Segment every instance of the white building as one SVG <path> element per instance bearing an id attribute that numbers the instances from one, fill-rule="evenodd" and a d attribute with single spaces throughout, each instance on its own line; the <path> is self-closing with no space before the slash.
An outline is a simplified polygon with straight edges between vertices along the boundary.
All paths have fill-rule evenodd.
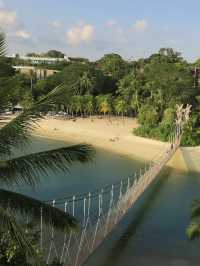
<path id="1" fill-rule="evenodd" d="M 54 64 L 58 62 L 67 61 L 68 61 L 68 57 L 65 56 L 64 58 L 60 58 L 44 57 L 32 57 L 24 56 L 20 56 L 19 59 L 22 60 L 29 62 L 32 64 L 38 65 L 39 64 Z M 14 58 L 17 57 L 15 56 L 17 55 L 14 55 L 10 57 Z"/>

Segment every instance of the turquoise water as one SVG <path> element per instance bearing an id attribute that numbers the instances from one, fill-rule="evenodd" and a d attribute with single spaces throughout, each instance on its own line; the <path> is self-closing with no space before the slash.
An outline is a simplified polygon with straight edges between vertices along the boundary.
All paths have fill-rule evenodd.
<path id="1" fill-rule="evenodd" d="M 200 196 L 200 180 L 199 175 L 192 173 L 184 174 L 174 170 L 165 169 L 160 176 L 157 183 L 153 185 L 149 191 L 145 195 L 129 213 L 116 230 L 94 255 L 90 260 L 86 266 L 93 266 L 96 259 L 98 265 L 107 266 L 119 266 L 123 265 L 130 266 L 196 266 L 200 265 L 200 254 L 199 250 L 200 244 L 200 240 L 192 242 L 188 241 L 185 235 L 185 229 L 189 221 L 189 212 L 192 199 L 196 197 Z"/>
<path id="2" fill-rule="evenodd" d="M 25 186 L 18 189 L 19 192 L 38 198 L 42 200 L 48 200 L 71 195 L 76 194 L 87 192 L 91 192 L 95 190 L 117 182 L 123 178 L 127 178 L 130 174 L 137 170 L 145 164 L 139 161 L 133 160 L 125 156 L 118 155 L 104 151 L 98 150 L 95 157 L 93 162 L 83 165 L 79 163 L 75 163 L 71 168 L 70 166 L 70 172 L 65 174 L 61 173 L 54 174 L 50 172 L 48 176 L 40 176 L 41 181 L 35 190 L 32 189 Z M 45 150 L 53 148 L 61 147 L 67 144 L 59 141 L 53 141 L 49 139 L 37 138 L 38 139 L 33 138 L 31 146 L 31 151 L 33 152 Z"/>
<path id="3" fill-rule="evenodd" d="M 196 197 L 200 196 L 200 179 L 199 174 L 193 173 L 182 173 L 176 170 L 166 168 L 162 172 L 157 180 L 127 215 L 116 229 L 93 255 L 85 265 L 90 266 L 98 265 L 103 266 L 200 266 L 200 241 L 196 240 L 193 242 L 188 241 L 185 235 L 185 229 L 189 221 L 189 213 L 192 200 Z M 23 193 L 44 200 L 51 199 L 62 196 L 67 196 L 76 193 L 91 191 L 106 185 L 114 183 L 139 169 L 144 163 L 122 156 L 103 151 L 98 151 L 95 161 L 86 165 L 75 164 L 71 169 L 70 173 L 64 175 L 59 172 L 56 176 L 51 173 L 49 177 L 41 177 L 41 182 L 35 190 L 25 187 L 20 190 Z M 41 139 L 33 139 L 32 150 L 36 151 L 63 146 L 63 142 Z"/>

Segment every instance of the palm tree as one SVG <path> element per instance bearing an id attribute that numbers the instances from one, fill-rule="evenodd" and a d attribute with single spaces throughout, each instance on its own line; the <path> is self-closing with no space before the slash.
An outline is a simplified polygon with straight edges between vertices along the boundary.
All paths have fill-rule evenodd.
<path id="1" fill-rule="evenodd" d="M 135 113 L 138 113 L 140 108 L 139 97 L 138 96 L 138 92 L 136 89 L 134 93 L 132 96 L 130 103 L 131 108 L 133 109 Z"/>
<path id="2" fill-rule="evenodd" d="M 73 97 L 72 95 L 72 99 L 71 97 L 73 111 L 75 112 L 75 113 L 77 117 L 78 113 L 82 113 L 82 96 L 78 95 L 74 95 Z"/>
<path id="3" fill-rule="evenodd" d="M 124 116 L 127 112 L 128 111 L 128 107 L 125 101 L 122 97 L 118 96 L 115 100 L 114 105 L 115 113 L 116 111 L 117 115 L 121 115 Z"/>
<path id="4" fill-rule="evenodd" d="M 92 82 L 90 77 L 89 76 L 88 72 L 84 72 L 82 76 L 79 78 L 79 82 L 78 82 L 79 84 L 80 94 L 85 94 L 86 92 L 89 93 L 92 87 Z"/>
<path id="5" fill-rule="evenodd" d="M 112 99 L 112 96 L 109 94 L 105 95 L 102 95 L 96 96 L 97 108 L 99 112 L 104 114 L 104 116 L 107 114 L 111 113 L 112 109 L 111 103 Z"/>
<path id="6" fill-rule="evenodd" d="M 92 116 L 94 109 L 94 97 L 91 95 L 90 94 L 82 96 L 84 97 L 85 108 L 87 115 L 88 113 L 90 117 Z"/>
<path id="7" fill-rule="evenodd" d="M 38 101 L 34 103 L 27 109 L 0 129 L 0 181 L 2 185 L 11 186 L 15 185 L 19 186 L 25 184 L 34 187 L 38 184 L 39 180 L 38 175 L 40 173 L 47 175 L 49 169 L 55 172 L 60 169 L 64 172 L 68 171 L 70 166 L 76 161 L 83 163 L 90 161 L 93 157 L 94 153 L 93 149 L 90 145 L 80 144 L 36 153 L 32 153 L 27 155 L 17 156 L 13 153 L 13 148 L 19 148 L 30 143 L 30 136 L 33 129 L 37 126 L 37 122 L 44 117 L 42 114 L 49 110 L 62 96 L 64 90 L 62 85 L 57 87 L 47 95 Z M 43 221 L 49 223 L 49 218 L 54 227 L 61 230 L 68 230 L 77 227 L 77 222 L 74 218 L 58 209 L 50 206 L 38 200 L 4 189 L 0 189 L 0 232 L 10 232 L 11 236 L 26 253 L 29 258 L 35 258 L 36 252 L 26 237 L 22 228 L 15 215 L 16 212 L 25 215 L 31 215 L 34 219 L 39 219 L 40 215 L 39 211 L 42 207 L 43 213 Z M 5 90 L 3 91 L 0 90 L 0 108 L 4 109 L 8 103 L 9 98 Z M 4 35 L 0 34 L 0 55 L 2 58 L 5 54 L 5 40 Z"/>

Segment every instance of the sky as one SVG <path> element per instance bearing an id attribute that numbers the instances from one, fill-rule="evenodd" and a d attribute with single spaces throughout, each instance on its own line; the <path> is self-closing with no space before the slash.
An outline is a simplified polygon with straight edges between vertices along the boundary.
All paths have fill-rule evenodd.
<path id="1" fill-rule="evenodd" d="M 50 49 L 55 49 L 63 51 L 67 56 L 86 57 L 92 60 L 99 58 L 108 53 L 117 53 L 126 59 L 137 59 L 143 57 L 147 57 L 151 54 L 156 52 L 162 47 L 171 47 L 182 53 L 183 57 L 189 61 L 193 61 L 200 57 L 200 0 L 91 0 L 0 0 L 0 28 L 7 34 L 8 50 L 9 54 L 19 53 L 23 55 L 29 52 L 44 52 Z"/>

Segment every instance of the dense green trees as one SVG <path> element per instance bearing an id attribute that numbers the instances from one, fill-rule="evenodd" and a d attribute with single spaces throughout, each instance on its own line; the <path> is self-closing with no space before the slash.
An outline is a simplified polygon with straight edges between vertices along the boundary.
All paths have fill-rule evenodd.
<path id="1" fill-rule="evenodd" d="M 194 89 L 194 77 L 191 70 L 193 66 L 185 61 L 179 53 L 170 48 L 161 48 L 158 52 L 145 59 L 140 59 L 137 61 L 127 61 L 117 54 L 107 54 L 95 62 L 80 58 L 73 59 L 60 67 L 60 72 L 44 80 L 40 80 L 31 85 L 31 79 L 21 75 L 16 75 L 10 64 L 9 60 L 0 61 L 0 86 L 9 88 L 10 92 L 11 106 L 19 102 L 24 106 L 26 106 L 39 99 L 48 93 L 59 84 L 63 84 L 64 90 L 63 96 L 61 102 L 57 102 L 54 110 L 63 110 L 70 114 L 75 115 L 110 114 L 135 116 L 139 118 L 140 126 L 134 133 L 143 136 L 164 140 L 166 140 L 170 129 L 170 124 L 168 114 L 174 112 L 177 104 L 192 104 L 193 109 L 191 122 L 186 129 L 182 141 L 182 145 L 196 145 L 200 144 L 199 132 L 200 108 L 200 89 L 197 85 Z M 53 55 L 58 51 L 48 51 Z"/>
<path id="2" fill-rule="evenodd" d="M 198 87 L 194 87 L 194 78 L 191 70 L 192 66 L 185 61 L 179 53 L 170 48 L 163 48 L 157 53 L 152 55 L 148 58 L 130 62 L 125 61 L 122 57 L 116 54 L 108 54 L 99 60 L 93 63 L 86 61 L 83 62 L 77 61 L 70 63 L 58 73 L 44 81 L 38 81 L 33 87 L 33 95 L 35 99 L 47 93 L 54 87 L 61 83 L 64 84 L 66 94 L 62 101 L 66 110 L 70 110 L 71 113 L 79 115 L 88 114 L 112 114 L 138 116 L 140 124 L 140 127 L 134 133 L 139 135 L 164 140 L 166 140 L 170 129 L 169 113 L 174 113 L 177 104 L 192 104 L 193 108 L 193 117 L 183 137 L 182 145 L 196 145 L 200 144 L 199 131 L 199 107 L 200 91 Z M 72 101 L 79 98 L 79 107 Z M 90 97 L 89 106 L 90 111 L 88 111 L 87 100 Z M 77 95 L 82 96 L 75 98 L 71 97 Z"/>
<path id="3" fill-rule="evenodd" d="M 141 124 L 140 128 L 135 131 L 135 133 L 143 136 L 147 136 L 163 140 L 166 140 L 170 129 L 169 127 L 170 123 L 167 122 L 166 112 L 170 110 L 174 113 L 176 106 L 176 104 L 181 103 L 185 104 L 188 103 L 192 104 L 194 110 L 197 106 L 197 102 L 196 97 L 198 93 L 198 88 L 194 89 L 193 86 L 193 77 L 190 71 L 190 68 L 180 56 L 180 54 L 170 49 L 161 49 L 158 54 L 153 55 L 145 61 L 142 67 L 143 71 L 135 77 L 140 81 L 140 88 L 138 102 L 142 106 L 139 111 L 138 118 L 147 116 L 145 123 Z M 183 138 L 182 144 L 187 145 L 195 145 L 200 143 L 200 141 L 196 134 L 198 123 L 193 123 L 192 127 L 193 135 L 191 139 L 187 137 Z M 143 106 L 146 106 L 146 103 L 149 107 L 149 109 L 152 117 L 155 113 L 155 120 L 149 119 L 149 115 L 148 107 L 145 111 Z"/>
<path id="4" fill-rule="evenodd" d="M 109 76 L 110 76 L 116 80 L 118 80 L 124 76 L 124 74 L 126 74 L 128 70 L 128 64 L 127 62 L 123 60 L 121 56 L 117 54 L 107 54 L 97 62 L 98 66 L 103 72 L 105 74 Z"/>
<path id="5" fill-rule="evenodd" d="M 64 53 L 61 52 L 56 50 L 50 50 L 45 53 L 43 53 L 39 54 L 34 52 L 30 53 L 29 53 L 25 56 L 30 57 L 45 57 L 60 58 L 64 58 L 65 54 L 64 56 Z"/>
<path id="6" fill-rule="evenodd" d="M 20 102 L 24 107 L 30 105 L 28 104 L 32 102 L 32 96 L 31 83 L 30 78 L 24 75 L 15 73 L 15 71 L 12 67 L 10 60 L 9 60 L 4 57 L 0 57 L 0 97 L 5 101 L 5 99 L 10 106 L 13 106 Z M 1 106 L 3 106 L 3 103 L 1 103 Z M 7 100 L 4 98 L 7 97 Z"/>

